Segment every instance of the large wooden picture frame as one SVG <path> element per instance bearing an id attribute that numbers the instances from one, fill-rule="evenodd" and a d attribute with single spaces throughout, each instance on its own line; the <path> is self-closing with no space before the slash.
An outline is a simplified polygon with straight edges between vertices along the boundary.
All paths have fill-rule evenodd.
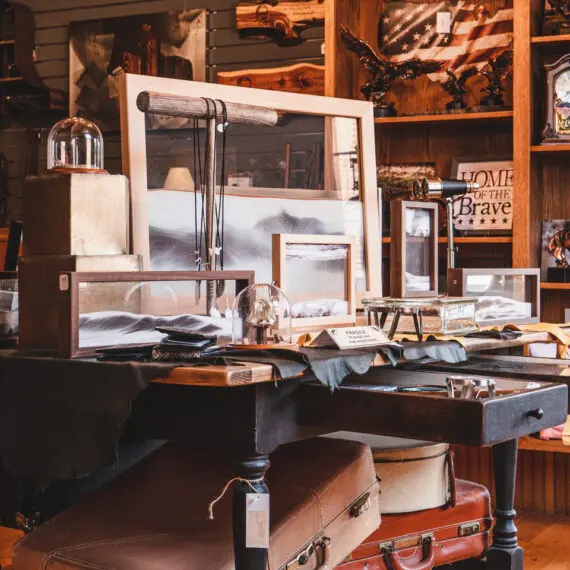
<path id="1" fill-rule="evenodd" d="M 60 333 L 58 351 L 59 356 L 63 358 L 73 358 L 94 356 L 98 348 L 105 348 L 109 345 L 81 347 L 79 338 L 80 328 L 80 288 L 90 283 L 99 283 L 118 284 L 137 283 L 229 281 L 235 281 L 236 295 L 248 286 L 255 283 L 255 275 L 253 271 L 181 272 L 146 272 L 67 272 L 61 273 L 59 286 L 61 297 L 60 304 L 59 327 Z M 156 298 L 150 299 L 141 298 L 141 303 L 145 303 L 144 308 L 157 307 Z"/>
<path id="2" fill-rule="evenodd" d="M 391 229 L 390 272 L 390 296 L 395 298 L 414 297 L 429 297 L 438 296 L 438 204 L 434 202 L 426 202 L 404 201 L 399 200 L 391 202 Z M 424 253 L 427 259 L 419 260 L 422 266 L 427 266 L 429 275 L 428 287 L 414 290 L 408 286 L 407 277 L 407 261 L 415 259 L 415 254 L 409 250 L 408 240 L 417 240 L 428 241 Z M 428 233 L 427 237 L 421 235 L 416 238 L 407 234 L 407 214 L 411 211 L 426 211 L 429 216 L 429 225 L 425 228 Z"/>
<path id="3" fill-rule="evenodd" d="M 354 325 L 356 321 L 356 299 L 354 273 L 355 269 L 355 258 L 354 254 L 355 242 L 354 238 L 347 236 L 293 234 L 273 234 L 273 279 L 282 290 L 288 295 L 289 284 L 296 279 L 292 274 L 287 259 L 287 246 L 291 244 L 334 246 L 347 246 L 346 270 L 344 277 L 344 299 L 347 303 L 347 314 L 307 317 L 292 317 L 292 329 L 300 329 L 317 326 L 324 327 L 338 325 Z"/>
<path id="4" fill-rule="evenodd" d="M 372 104 L 367 102 L 239 87 L 125 74 L 121 84 L 121 120 L 123 172 L 130 177 L 132 228 L 132 251 L 142 256 L 144 270 L 150 269 L 147 157 L 145 122 L 145 114 L 137 108 L 137 99 L 142 92 L 154 92 L 177 96 L 204 97 L 232 103 L 255 105 L 290 113 L 319 115 L 328 118 L 352 118 L 357 122 L 359 158 L 358 162 L 360 193 L 362 204 L 363 232 L 364 242 L 361 246 L 364 256 L 366 275 L 366 290 L 358 290 L 358 301 L 366 296 L 382 296 L 380 225 L 377 186 L 373 110 Z M 275 197 L 275 188 L 265 193 L 270 197 Z M 317 193 L 308 191 L 307 198 L 315 198 Z M 257 197 L 268 197 L 260 192 Z"/>

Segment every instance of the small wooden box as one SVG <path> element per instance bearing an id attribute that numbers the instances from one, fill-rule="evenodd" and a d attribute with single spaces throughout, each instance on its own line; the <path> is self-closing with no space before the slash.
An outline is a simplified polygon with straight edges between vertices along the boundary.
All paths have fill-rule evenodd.
<path id="1" fill-rule="evenodd" d="M 24 184 L 23 199 L 24 255 L 123 255 L 129 252 L 128 234 L 129 230 L 129 196 L 128 179 L 121 175 L 82 173 L 48 174 L 27 178 Z"/>
<path id="2" fill-rule="evenodd" d="M 131 255 L 114 255 L 112 256 L 37 256 L 21 258 L 19 264 L 19 293 L 20 321 L 19 344 L 26 348 L 57 349 L 60 332 L 59 327 L 60 302 L 59 279 L 61 273 L 74 271 L 85 272 L 98 272 L 139 271 L 141 264 L 140 257 Z M 122 298 L 123 291 L 116 292 Z"/>
<path id="3" fill-rule="evenodd" d="M 456 268 L 447 270 L 447 290 L 449 296 L 465 296 L 477 298 L 476 313 L 477 324 L 481 326 L 497 326 L 509 324 L 528 324 L 540 322 L 540 269 L 536 268 L 523 269 L 501 268 L 484 269 L 480 268 Z"/>

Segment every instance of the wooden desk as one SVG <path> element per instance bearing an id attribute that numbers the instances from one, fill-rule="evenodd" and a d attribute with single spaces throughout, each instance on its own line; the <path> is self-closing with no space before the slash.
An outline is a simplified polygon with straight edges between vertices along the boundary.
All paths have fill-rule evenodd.
<path id="1" fill-rule="evenodd" d="M 377 390 L 383 383 L 407 384 L 415 382 L 444 384 L 446 373 L 415 372 L 379 366 L 359 378 L 358 387 L 348 382 L 333 393 L 310 377 L 270 382 L 267 373 L 270 368 L 259 365 L 199 368 L 182 367 L 172 370 L 166 378 L 155 380 L 134 399 L 126 426 L 126 438 L 182 440 L 196 447 L 219 449 L 236 457 L 236 475 L 251 481 L 261 480 L 269 465 L 269 455 L 281 444 L 342 430 L 480 446 L 494 445 L 496 501 L 494 540 L 487 558 L 488 570 L 523 570 L 522 550 L 518 547 L 513 508 L 517 442 L 520 437 L 563 422 L 567 414 L 568 386 L 545 383 L 538 389 L 520 392 L 493 400 L 452 400 L 441 396 L 412 393 L 389 393 Z M 252 490 L 248 484 L 236 482 L 234 486 L 234 526 L 236 570 L 265 570 L 265 552 L 244 547 L 245 495 Z M 50 359 L 19 356 L 5 368 L 14 380 L 32 368 L 37 376 L 44 371 L 42 383 L 52 382 L 55 391 L 58 378 L 75 376 L 80 369 L 77 362 L 63 360 L 50 367 Z M 117 368 L 117 364 L 91 362 L 88 369 L 103 381 Z M 235 383 L 231 390 L 209 384 L 213 377 Z M 522 387 L 516 380 L 499 380 L 499 387 Z M 252 483 L 259 492 L 269 492 L 264 483 Z M 504 348 L 504 341 L 494 341 L 492 348 Z M 537 342 L 537 335 L 525 336 L 524 341 Z M 137 364 L 142 369 L 153 365 Z"/>

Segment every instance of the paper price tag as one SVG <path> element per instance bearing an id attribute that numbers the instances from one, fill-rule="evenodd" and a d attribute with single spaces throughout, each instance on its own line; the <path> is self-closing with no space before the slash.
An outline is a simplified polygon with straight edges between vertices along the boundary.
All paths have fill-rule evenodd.
<path id="1" fill-rule="evenodd" d="M 437 13 L 436 33 L 441 34 L 447 34 L 451 33 L 451 12 L 442 11 Z"/>
<path id="2" fill-rule="evenodd" d="M 246 548 L 258 548 L 269 549 L 269 494 L 257 494 L 251 493 L 246 495 Z"/>

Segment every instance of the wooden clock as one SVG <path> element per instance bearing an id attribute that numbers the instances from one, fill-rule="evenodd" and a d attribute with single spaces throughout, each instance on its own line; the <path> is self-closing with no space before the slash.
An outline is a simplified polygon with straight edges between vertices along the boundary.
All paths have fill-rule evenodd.
<path id="1" fill-rule="evenodd" d="M 545 126 L 542 132 L 542 144 L 570 142 L 570 54 L 566 54 L 555 62 L 545 66 L 547 79 L 547 102 L 546 107 L 547 111 L 546 122 Z"/>

